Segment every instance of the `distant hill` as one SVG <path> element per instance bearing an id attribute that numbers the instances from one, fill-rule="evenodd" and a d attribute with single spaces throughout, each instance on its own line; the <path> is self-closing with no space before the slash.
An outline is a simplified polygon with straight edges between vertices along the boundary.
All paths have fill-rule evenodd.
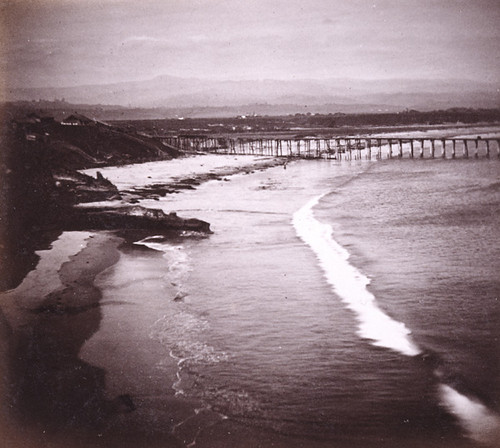
<path id="1" fill-rule="evenodd" d="M 12 140 L 12 147 L 16 141 L 24 144 L 42 148 L 46 154 L 46 158 L 54 168 L 75 169 L 143 162 L 147 161 L 168 159 L 180 155 L 178 150 L 160 142 L 158 139 L 141 135 L 127 129 L 91 119 L 81 114 L 72 114 L 61 123 L 51 117 L 40 116 L 34 111 L 22 117 L 17 117 L 9 123 L 11 128 L 7 134 L 11 133 L 17 138 Z"/>
<path id="2" fill-rule="evenodd" d="M 19 101 L 6 103 L 3 108 L 9 118 L 24 116 L 27 111 L 35 111 L 43 115 L 48 114 L 61 121 L 68 114 L 76 111 L 97 120 L 126 120 L 168 118 L 233 117 L 245 115 L 280 116 L 299 113 L 327 114 L 332 113 L 370 113 L 391 112 L 396 113 L 401 111 L 401 107 L 391 106 L 380 107 L 376 105 L 364 104 L 343 105 L 337 104 L 302 105 L 292 104 L 273 104 L 261 103 L 245 104 L 237 106 L 204 106 L 182 107 L 127 107 L 116 105 L 88 104 L 76 104 L 58 100 L 54 101 L 39 100 L 35 101 Z"/>
<path id="3" fill-rule="evenodd" d="M 17 88 L 7 90 L 4 100 L 15 101 L 47 100 L 62 99 L 71 103 L 127 106 L 134 108 L 164 108 L 173 109 L 228 108 L 240 110 L 251 105 L 259 105 L 268 107 L 271 114 L 302 112 L 307 108 L 312 112 L 329 113 L 341 112 L 352 113 L 402 110 L 407 109 L 430 110 L 457 107 L 482 108 L 496 108 L 500 106 L 500 91 L 496 84 L 459 79 L 441 80 L 411 80 L 401 79 L 379 80 L 333 79 L 215 81 L 192 78 L 188 79 L 169 76 L 161 76 L 145 81 L 137 81 L 103 85 L 90 85 L 74 87 Z"/>
<path id="4" fill-rule="evenodd" d="M 0 111 L 4 116 L 4 122 L 8 123 L 14 120 L 21 120 L 33 113 L 43 117 L 52 117 L 59 122 L 70 114 L 79 113 L 93 120 L 121 123 L 125 132 L 131 131 L 128 126 L 130 121 L 144 120 L 157 121 L 167 121 L 169 125 L 164 125 L 157 127 L 183 132 L 209 127 L 212 133 L 220 129 L 208 126 L 224 122 L 229 133 L 233 127 L 248 127 L 251 120 L 266 125 L 252 129 L 270 130 L 283 127 L 303 126 L 306 119 L 306 126 L 313 127 L 320 123 L 321 127 L 330 126 L 333 119 L 337 126 L 426 124 L 500 122 L 500 108 L 441 108 L 429 111 L 412 109 L 388 108 L 382 110 L 373 108 L 368 105 L 342 107 L 347 112 L 338 112 L 336 105 L 329 104 L 298 107 L 292 104 L 275 105 L 265 104 L 250 104 L 241 106 L 174 108 L 159 107 L 155 108 L 130 108 L 113 105 L 72 104 L 65 101 L 22 101 L 18 102 L 0 104 Z"/>

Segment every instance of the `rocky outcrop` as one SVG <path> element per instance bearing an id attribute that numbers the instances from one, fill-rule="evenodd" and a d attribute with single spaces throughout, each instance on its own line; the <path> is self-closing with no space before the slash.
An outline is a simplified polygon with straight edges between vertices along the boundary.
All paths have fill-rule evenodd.
<path id="1" fill-rule="evenodd" d="M 150 209 L 140 206 L 124 206 L 126 207 L 106 208 L 84 208 L 76 209 L 72 215 L 68 220 L 66 228 L 74 230 L 150 230 L 161 233 L 169 233 L 173 231 L 189 231 L 205 233 L 211 233 L 210 224 L 204 221 L 195 218 L 185 219 L 180 217 L 174 212 L 167 214 L 159 209 Z"/>
<path id="2" fill-rule="evenodd" d="M 168 159 L 177 156 L 178 152 L 166 149 L 158 142 L 123 132 L 116 128 L 98 123 L 94 126 L 63 126 L 52 121 L 45 125 L 43 121 L 34 119 L 25 125 L 8 128 L 5 123 L 0 123 L 0 222 L 0 290 L 15 288 L 28 272 L 36 266 L 38 259 L 36 251 L 46 249 L 64 230 L 140 230 L 142 234 L 152 231 L 163 234 L 185 230 L 206 233 L 210 232 L 209 224 L 195 219 L 185 219 L 154 210 L 140 209 L 80 209 L 73 207 L 79 203 L 121 199 L 117 188 L 100 174 L 95 178 L 79 173 L 77 169 L 97 166 Z M 42 138 L 26 138 L 33 133 Z"/>
<path id="3" fill-rule="evenodd" d="M 79 203 L 102 201 L 120 199 L 120 195 L 116 186 L 108 180 L 104 178 L 99 171 L 96 178 L 83 174 L 73 170 L 60 170 L 53 174 L 55 185 L 62 193 L 70 196 L 74 202 Z"/>

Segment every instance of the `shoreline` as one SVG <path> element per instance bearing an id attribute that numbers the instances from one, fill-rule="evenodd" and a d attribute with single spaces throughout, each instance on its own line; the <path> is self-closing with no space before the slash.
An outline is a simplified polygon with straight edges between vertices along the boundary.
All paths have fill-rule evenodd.
<path id="1" fill-rule="evenodd" d="M 103 295 L 94 282 L 97 276 L 117 263 L 120 257 L 119 247 L 124 243 L 124 239 L 108 233 L 93 233 L 84 238 L 84 247 L 71 254 L 71 243 L 75 244 L 75 238 L 70 238 L 70 244 L 60 245 L 54 249 L 64 261 L 49 274 L 48 266 L 42 266 L 40 274 L 48 278 L 46 288 L 38 294 L 32 289 L 37 285 L 39 278 L 36 271 L 17 288 L 2 295 L 0 329 L 3 337 L 1 347 L 2 365 L 5 370 L 2 375 L 5 400 L 1 410 L 2 446 L 14 447 L 67 446 L 133 446 L 133 434 L 119 435 L 127 432 L 126 428 L 107 429 L 114 415 L 131 412 L 135 409 L 132 398 L 126 394 L 111 398 L 106 396 L 105 379 L 106 371 L 85 362 L 78 356 L 83 345 L 98 329 L 102 316 L 100 301 Z M 172 437 L 164 437 L 165 446 L 178 446 Z"/>
<path id="2" fill-rule="evenodd" d="M 179 193 L 186 190 L 194 190 L 202 184 L 211 181 L 229 181 L 231 176 L 242 174 L 249 174 L 286 164 L 288 159 L 268 156 L 236 155 L 220 155 L 204 153 L 192 156 L 182 157 L 168 161 L 152 162 L 137 164 L 123 165 L 99 169 L 95 168 L 80 171 L 84 174 L 91 176 L 97 176 L 99 171 L 105 178 L 108 171 L 121 172 L 122 176 L 114 173 L 110 180 L 118 189 L 121 199 L 97 202 L 88 202 L 77 204 L 76 208 L 83 208 L 99 206 L 118 206 L 138 203 L 142 199 L 148 199 L 157 200 L 161 197 Z M 129 170 L 133 170 L 140 165 L 144 168 L 144 176 L 130 180 L 127 176 Z M 159 173 L 155 172 L 152 167 L 159 165 L 165 163 L 165 169 L 171 168 L 172 173 L 166 174 L 163 170 Z M 224 164 L 220 166 L 213 162 L 217 160 Z"/>
<path id="3" fill-rule="evenodd" d="M 150 438 L 134 419 L 135 402 L 125 389 L 113 398 L 106 395 L 106 371 L 82 360 L 80 351 L 84 345 L 98 330 L 102 319 L 102 292 L 95 283 L 96 278 L 119 261 L 121 249 L 152 232 L 147 230 L 123 229 L 109 231 L 82 230 L 78 231 L 62 231 L 46 250 L 37 251 L 38 263 L 15 288 L 0 293 L 0 333 L 3 337 L 0 348 L 2 382 L 0 386 L 6 399 L 0 409 L 0 444 L 9 448 L 50 446 L 59 448 L 64 446 L 133 447 Z M 170 432 L 169 427 L 156 431 L 150 446 L 172 447 L 183 446 Z M 265 166 L 245 165 L 223 172 L 217 180 L 223 180 L 225 176 L 265 169 L 277 164 L 272 160 Z M 183 420 L 186 410 L 172 397 L 168 413 L 174 418 Z M 196 184 L 215 179 L 211 176 L 201 175 Z"/>
<path id="4" fill-rule="evenodd" d="M 31 385 L 49 386 L 68 398 L 69 407 L 82 411 L 69 423 L 67 417 L 53 418 L 56 412 L 44 412 L 35 407 L 36 414 L 44 418 L 11 426 L 2 433 L 7 447 L 49 447 L 60 448 L 64 446 L 105 448 L 147 446 L 162 448 L 183 446 L 177 438 L 211 415 L 197 412 L 199 407 L 175 398 L 169 389 L 160 406 L 152 408 L 149 398 L 136 397 L 134 388 L 129 389 L 127 380 L 136 378 L 141 384 L 151 379 L 125 375 L 124 383 L 116 382 L 109 389 L 110 375 L 106 365 L 76 348 L 82 339 L 85 344 L 93 336 L 92 325 L 105 325 L 103 317 L 107 311 L 117 309 L 111 303 L 96 297 L 96 285 L 106 282 L 105 270 L 114 266 L 108 258 L 118 251 L 122 254 L 118 264 L 130 253 L 132 259 L 136 250 L 150 252 L 151 248 L 137 247 L 131 243 L 140 235 L 131 229 L 128 237 L 116 232 L 95 232 L 85 238 L 86 245 L 76 253 L 63 254 L 50 260 L 57 274 L 51 277 L 45 270 L 36 277 L 38 288 L 42 286 L 41 279 L 47 279 L 48 287 L 42 298 L 35 296 L 23 312 L 25 319 L 22 329 L 9 336 L 12 341 L 22 335 L 26 347 L 30 338 L 48 335 L 52 340 L 72 338 L 64 346 L 72 345 L 70 350 L 61 349 L 59 360 L 52 358 L 56 368 L 47 371 L 49 380 L 31 378 L 34 374 L 28 371 L 30 364 L 26 361 L 13 362 L 18 372 L 26 372 Z M 246 446 L 242 439 L 288 447 L 309 445 L 323 448 L 332 445 L 327 441 L 305 440 L 270 429 L 264 429 L 232 418 L 219 421 L 202 429 L 196 437 L 196 445 L 215 448 L 219 442 L 232 446 Z M 95 347 L 103 347 L 102 359 L 114 357 L 116 367 L 127 363 L 127 357 L 107 351 L 114 346 L 101 345 L 104 339 L 98 337 L 93 343 Z M 132 308 L 127 307 L 127 314 L 132 310 L 130 328 L 145 327 Z M 362 442 L 355 440 L 340 440 L 335 443 L 340 447 L 364 446 Z M 33 365 L 51 369 L 50 358 L 46 363 L 35 358 Z M 36 324 L 42 320 L 54 322 L 65 319 L 68 325 Z M 0 336 L 10 332 L 3 323 L 0 306 Z M 118 339 L 123 340 L 115 330 L 121 328 L 121 324 L 106 329 Z M 42 343 L 36 354 L 46 353 L 51 346 Z M 130 282 L 134 276 L 127 277 L 128 270 L 124 269 L 122 278 Z M 165 300 L 176 301 L 169 288 Z M 83 299 L 77 303 L 73 300 L 79 290 Z M 68 425 L 60 429 L 55 427 L 59 420 Z M 116 370 L 122 379 L 125 368 Z M 161 375 L 170 375 L 169 365 Z M 71 244 L 76 248 L 80 243 L 76 239 Z M 24 285 L 24 292 L 30 291 L 28 285 Z M 53 246 L 66 237 L 66 232 Z M 48 400 L 45 409 L 53 405 Z M 175 437 L 171 435 L 173 427 L 176 432 Z M 151 425 L 146 431 L 145 422 Z M 137 291 L 142 288 L 138 282 Z M 59 295 L 50 292 L 59 291 Z M 30 406 L 33 400 L 27 400 Z M 140 365 L 144 368 L 141 358 Z"/>

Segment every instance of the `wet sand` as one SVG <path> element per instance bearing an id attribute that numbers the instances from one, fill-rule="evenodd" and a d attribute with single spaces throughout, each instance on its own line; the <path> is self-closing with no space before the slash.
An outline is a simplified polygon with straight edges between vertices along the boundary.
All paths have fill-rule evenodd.
<path id="1" fill-rule="evenodd" d="M 123 242 L 122 238 L 106 233 L 71 232 L 63 235 L 62 239 L 55 242 L 52 250 L 42 260 L 36 270 L 30 273 L 19 287 L 1 295 L 0 326 L 1 386 L 4 399 L 0 411 L 0 445 L 6 447 L 46 447 L 79 446 L 106 447 L 123 446 L 127 447 L 152 446 L 174 447 L 179 445 L 168 433 L 159 437 L 156 433 L 154 444 L 137 426 L 116 424 L 116 416 L 134 412 L 135 405 L 131 397 L 125 393 L 112 397 L 105 396 L 105 371 L 80 360 L 79 355 L 81 347 L 99 327 L 101 319 L 100 299 L 102 294 L 94 284 L 95 277 L 118 261 L 120 254 L 118 248 Z"/>
<path id="2" fill-rule="evenodd" d="M 160 446 L 164 448 L 182 446 L 180 433 L 172 437 L 172 425 L 187 418 L 190 413 L 190 406 L 180 406 L 178 400 L 166 398 L 161 411 L 163 424 L 153 430 L 141 426 L 141 416 L 133 397 L 128 390 L 114 390 L 112 397 L 106 387 L 106 370 L 82 360 L 82 347 L 99 329 L 103 317 L 101 300 L 103 295 L 95 282 L 97 277 L 115 264 L 130 248 L 130 243 L 148 235 L 136 230 L 125 232 L 64 232 L 51 244 L 50 249 L 36 252 L 40 259 L 34 270 L 30 271 L 16 288 L 0 294 L 0 392 L 3 399 L 0 405 L 0 446 L 11 448 L 30 447 L 151 447 Z M 201 183 L 239 173 L 262 169 L 281 163 L 271 158 L 232 158 L 221 166 L 207 166 L 196 158 L 188 158 L 179 163 L 179 175 L 193 164 L 202 172 L 172 179 L 177 189 L 188 182 L 194 189 Z M 153 197 L 162 186 L 156 185 L 137 196 Z"/>

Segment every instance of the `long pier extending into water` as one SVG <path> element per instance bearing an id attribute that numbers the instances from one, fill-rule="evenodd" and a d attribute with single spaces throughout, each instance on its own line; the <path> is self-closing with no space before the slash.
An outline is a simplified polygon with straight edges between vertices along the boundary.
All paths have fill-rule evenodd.
<path id="1" fill-rule="evenodd" d="M 473 137 L 460 138 L 440 137 L 417 137 L 413 138 L 397 136 L 371 137 L 333 137 L 329 138 L 321 137 L 285 138 L 181 136 L 180 136 L 161 138 L 164 143 L 186 151 L 199 151 L 224 154 L 245 155 L 256 155 L 280 157 L 317 158 L 327 158 L 343 160 L 382 158 L 458 158 L 500 157 L 500 137 L 489 138 Z"/>

